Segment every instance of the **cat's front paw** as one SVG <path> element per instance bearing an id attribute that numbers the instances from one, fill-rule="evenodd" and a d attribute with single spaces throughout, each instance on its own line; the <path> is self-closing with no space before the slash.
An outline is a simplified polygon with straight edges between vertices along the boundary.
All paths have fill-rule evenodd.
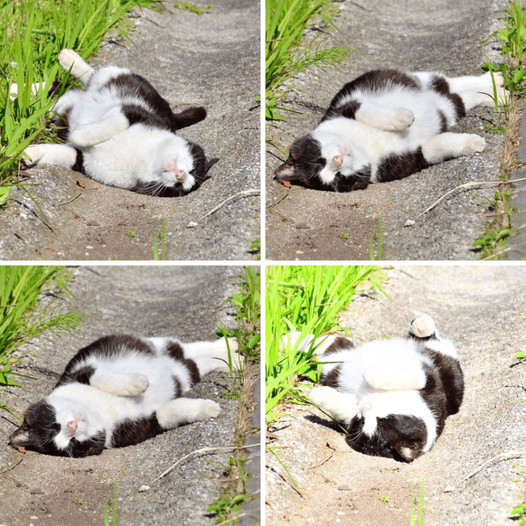
<path id="1" fill-rule="evenodd" d="M 434 321 L 429 315 L 421 315 L 412 321 L 410 325 L 410 332 L 415 336 L 421 338 L 425 338 L 430 336 L 434 333 L 436 329 Z"/>
<path id="2" fill-rule="evenodd" d="M 485 148 L 486 144 L 485 139 L 475 134 L 467 134 L 467 136 L 463 151 L 463 154 L 470 154 L 483 152 Z"/>
<path id="3" fill-rule="evenodd" d="M 415 118 L 413 112 L 408 109 L 404 108 L 398 108 L 395 112 L 386 129 L 388 131 L 402 131 L 406 130 L 411 127 L 413 123 Z"/>
<path id="4" fill-rule="evenodd" d="M 311 389 L 309 394 L 309 398 L 312 403 L 320 407 L 324 407 L 334 398 L 334 394 L 335 390 L 331 387 L 327 386 L 322 386 Z"/>
<path id="5" fill-rule="evenodd" d="M 130 377 L 127 385 L 123 387 L 123 391 L 128 392 L 124 396 L 134 397 L 142 395 L 149 387 L 149 381 L 148 377 L 142 374 L 138 373 L 133 373 Z"/>

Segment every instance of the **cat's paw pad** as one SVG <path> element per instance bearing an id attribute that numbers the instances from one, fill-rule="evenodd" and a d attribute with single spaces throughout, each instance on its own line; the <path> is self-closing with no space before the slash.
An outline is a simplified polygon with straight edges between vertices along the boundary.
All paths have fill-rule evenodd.
<path id="1" fill-rule="evenodd" d="M 399 108 L 394 114 L 389 124 L 386 128 L 389 131 L 402 131 L 406 130 L 411 127 L 413 123 L 415 118 L 413 112 L 408 109 L 404 108 Z"/>
<path id="2" fill-rule="evenodd" d="M 463 153 L 468 154 L 479 153 L 484 151 L 486 144 L 485 139 L 477 135 L 473 134 L 468 134 L 465 145 L 464 144 L 464 149 Z"/>
<path id="3" fill-rule="evenodd" d="M 431 336 L 434 333 L 436 329 L 434 321 L 429 315 L 421 315 L 412 321 L 410 327 L 410 332 L 414 335 L 420 338 L 423 338 Z"/>
<path id="4" fill-rule="evenodd" d="M 196 416 L 197 419 L 201 420 L 205 420 L 210 418 L 214 418 L 218 416 L 221 410 L 220 405 L 212 400 L 202 400 L 200 405 L 199 410 Z"/>

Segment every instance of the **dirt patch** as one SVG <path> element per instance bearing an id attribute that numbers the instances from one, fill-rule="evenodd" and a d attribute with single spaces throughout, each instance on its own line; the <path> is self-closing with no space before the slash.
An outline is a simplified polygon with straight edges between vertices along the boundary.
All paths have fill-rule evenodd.
<path id="1" fill-rule="evenodd" d="M 237 415 L 237 401 L 224 395 L 223 389 L 232 385 L 226 373 L 211 373 L 191 391 L 190 397 L 211 398 L 219 403 L 222 410 L 216 419 L 183 426 L 135 446 L 105 451 L 99 456 L 77 459 L 48 457 L 31 452 L 24 454 L 6 446 L 9 435 L 18 422 L 6 412 L 0 413 L 0 515 L 0 524 L 27 524 L 55 526 L 61 524 L 91 525 L 102 522 L 105 502 L 111 497 L 113 480 L 117 483 L 119 523 L 132 525 L 161 524 L 205 525 L 214 523 L 206 514 L 206 509 L 222 491 L 225 479 L 220 464 L 228 465 L 229 451 L 212 452 L 202 456 L 191 456 L 160 481 L 153 481 L 175 462 L 196 449 L 232 445 Z M 23 380 L 23 388 L 9 388 L 1 396 L 14 411 L 21 412 L 32 402 L 48 394 L 67 362 L 79 348 L 103 335 L 118 332 L 149 336 L 173 335 L 184 341 L 215 338 L 215 331 L 222 322 L 227 328 L 235 328 L 234 314 L 227 306 L 216 312 L 216 306 L 233 293 L 239 268 L 231 267 L 81 267 L 71 288 L 77 299 L 67 300 L 72 308 L 90 316 L 74 336 L 62 338 L 48 336 L 26 345 L 25 350 L 35 356 L 25 356 L 18 370 L 35 378 Z M 141 491 L 141 486 L 150 486 L 146 491 Z"/>
<path id="2" fill-rule="evenodd" d="M 524 408 L 526 373 L 525 363 L 518 364 L 513 354 L 524 349 L 526 342 L 523 328 L 526 309 L 524 289 L 516 284 L 526 282 L 526 268 L 496 267 L 407 266 L 393 269 L 384 288 L 391 299 L 380 296 L 355 300 L 341 322 L 358 344 L 379 337 L 404 335 L 409 322 L 417 311 L 427 313 L 433 317 L 442 334 L 455 342 L 460 353 L 466 384 L 465 399 L 459 413 L 448 419 L 444 431 L 432 451 L 409 464 L 398 463 L 393 460 L 366 456 L 353 451 L 347 444 L 344 436 L 323 414 L 312 407 L 291 406 L 285 409 L 286 414 L 270 431 L 276 436 L 270 443 L 296 480 L 300 495 L 283 468 L 270 454 L 266 455 L 266 524 L 372 525 L 409 524 L 412 496 L 419 493 L 421 479 L 424 485 L 424 524 L 445 526 L 453 524 L 498 526 L 509 524 L 510 511 L 526 496 L 526 478 L 512 463 L 525 467 L 524 453 L 510 461 L 492 461 L 471 477 L 467 476 L 492 458 L 505 452 L 523 450 L 526 413 Z"/>
<path id="3" fill-rule="evenodd" d="M 383 260 L 440 260 L 475 259 L 479 256 L 472 251 L 472 243 L 484 230 L 487 223 L 488 202 L 495 190 L 485 188 L 455 193 L 429 213 L 420 216 L 429 206 L 453 188 L 468 182 L 498 180 L 503 137 L 486 130 L 485 124 L 492 115 L 487 109 L 476 109 L 460 122 L 455 131 L 481 134 L 486 139 L 487 147 L 483 153 L 439 164 L 403 180 L 369 186 L 366 190 L 341 195 L 295 187 L 288 189 L 272 181 L 274 171 L 285 157 L 273 148 L 267 149 L 267 258 L 284 260 L 370 260 L 370 243 L 376 248 L 375 258 L 379 257 L 378 242 L 373 236 L 382 230 Z M 286 113 L 287 122 L 270 124 L 266 133 L 279 145 L 286 148 L 298 137 L 316 126 L 332 98 L 343 85 L 369 69 L 394 68 L 411 71 L 439 71 L 450 76 L 479 75 L 486 56 L 498 62 L 500 57 L 491 44 L 480 45 L 497 27 L 501 11 L 507 4 L 505 0 L 466 1 L 440 0 L 433 2 L 406 1 L 402 5 L 374 0 L 368 3 L 343 1 L 336 22 L 341 32 L 335 36 L 336 43 L 358 50 L 339 70 L 325 73 L 313 68 L 289 82 L 295 89 L 279 104 L 301 113 Z M 404 226 L 414 220 L 413 226 Z"/>
<path id="4" fill-rule="evenodd" d="M 202 145 L 208 158 L 220 159 L 209 171 L 210 178 L 197 190 L 181 198 L 156 198 L 102 185 L 69 170 L 55 167 L 39 167 L 25 172 L 21 178 L 32 198 L 23 189 L 13 188 L 11 201 L 0 214 L 0 228 L 3 233 L 0 251 L 1 259 L 24 260 L 108 260 L 153 260 L 153 235 L 161 231 L 163 216 L 167 223 L 167 260 L 237 260 L 250 258 L 249 245 L 259 237 L 259 196 L 255 191 L 260 185 L 259 109 L 253 99 L 259 92 L 259 1 L 228 0 L 213 6 L 212 10 L 201 16 L 175 9 L 167 2 L 167 10 L 162 13 L 143 10 L 131 35 L 135 46 L 126 42 L 105 44 L 92 64 L 96 66 L 110 63 L 129 68 L 147 78 L 175 110 L 203 104 L 208 110 L 207 119 L 181 132 L 182 136 Z M 252 194 L 232 199 L 213 214 L 206 216 L 215 207 L 234 195 L 252 189 Z"/>

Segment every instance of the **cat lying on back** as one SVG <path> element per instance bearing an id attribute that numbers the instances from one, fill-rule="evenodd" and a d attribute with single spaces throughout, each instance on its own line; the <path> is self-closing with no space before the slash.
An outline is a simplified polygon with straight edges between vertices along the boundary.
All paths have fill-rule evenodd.
<path id="1" fill-rule="evenodd" d="M 493 85 L 490 73 L 479 76 L 448 78 L 436 73 L 405 73 L 393 70 L 377 70 L 369 72 L 346 84 L 334 98 L 315 130 L 292 144 L 289 157 L 276 171 L 275 179 L 281 182 L 288 181 L 309 188 L 339 192 L 346 192 L 366 188 L 369 183 L 384 182 L 404 178 L 429 166 L 449 159 L 484 151 L 485 140 L 479 135 L 447 132 L 471 109 L 479 105 L 493 105 Z M 505 97 L 501 74 L 495 73 L 499 101 Z"/>
<path id="2" fill-rule="evenodd" d="M 120 335 L 104 337 L 79 351 L 69 362 L 54 389 L 45 399 L 30 405 L 25 413 L 24 422 L 10 437 L 10 444 L 14 447 L 22 446 L 45 454 L 76 457 L 100 454 L 104 448 L 116 448 L 138 443 L 179 425 L 217 417 L 221 407 L 212 400 L 186 398 L 182 396 L 206 374 L 214 370 L 228 370 L 228 353 L 225 340 L 183 344 L 172 338 L 138 338 Z M 230 344 L 232 351 L 231 358 L 233 363 L 239 362 L 239 356 L 233 352 L 235 341 Z"/>
<path id="3" fill-rule="evenodd" d="M 352 448 L 365 454 L 386 457 L 405 462 L 410 462 L 430 450 L 442 432 L 448 416 L 457 413 L 462 402 L 464 389 L 463 376 L 457 352 L 452 342 L 440 337 L 432 319 L 425 314 L 411 322 L 408 337 L 385 340 L 375 340 L 355 348 L 349 339 L 338 336 L 321 337 L 313 343 L 317 347 L 315 351 L 322 363 L 322 376 L 323 386 L 312 389 L 310 396 L 311 401 L 343 424 L 348 432 L 347 441 Z M 300 350 L 304 350 L 311 346 L 313 338 L 310 334 L 300 345 Z M 298 333 L 292 333 L 290 337 L 292 341 L 298 338 Z"/>
<path id="4" fill-rule="evenodd" d="M 64 49 L 58 54 L 61 66 L 84 84 L 86 89 L 72 89 L 62 96 L 53 107 L 54 123 L 62 128 L 58 133 L 66 142 L 62 144 L 34 144 L 25 149 L 22 160 L 27 167 L 39 164 L 59 165 L 82 172 L 98 182 L 142 193 L 160 196 L 181 196 L 200 186 L 205 179 L 208 168 L 203 148 L 175 134 L 177 130 L 194 124 L 206 118 L 206 110 L 201 107 L 191 108 L 178 114 L 173 114 L 169 105 L 145 79 L 127 69 L 114 66 L 104 66 L 95 71 L 75 51 Z"/>

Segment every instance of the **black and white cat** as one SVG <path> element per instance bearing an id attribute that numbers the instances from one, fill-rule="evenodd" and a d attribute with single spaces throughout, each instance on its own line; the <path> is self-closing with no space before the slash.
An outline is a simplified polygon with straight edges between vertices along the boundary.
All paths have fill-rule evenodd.
<path id="1" fill-rule="evenodd" d="M 442 432 L 448 416 L 457 413 L 462 402 L 464 389 L 463 375 L 455 345 L 450 341 L 440 337 L 431 317 L 423 314 L 411 323 L 408 337 L 385 340 L 375 340 L 355 348 L 349 339 L 338 336 L 329 336 L 315 341 L 316 353 L 322 363 L 322 376 L 323 386 L 312 389 L 310 396 L 311 401 L 343 424 L 348 432 L 347 441 L 352 448 L 365 454 L 393 458 L 398 461 L 409 462 L 430 450 Z M 304 350 L 312 344 L 313 337 L 309 336 L 299 346 Z M 297 339 L 297 333 L 293 333 L 290 338 Z"/>
<path id="2" fill-rule="evenodd" d="M 448 78 L 437 73 L 405 73 L 394 70 L 376 70 L 364 74 L 343 87 L 335 97 L 315 130 L 292 143 L 288 159 L 275 171 L 275 179 L 281 182 L 289 181 L 308 188 L 344 192 L 366 188 L 368 184 L 404 178 L 429 166 L 449 159 L 484 151 L 485 140 L 479 135 L 447 132 L 471 109 L 479 105 L 493 105 L 493 85 L 491 74 Z M 494 75 L 498 99 L 506 98 L 502 77 L 499 73 Z"/>
<path id="3" fill-rule="evenodd" d="M 56 102 L 53 111 L 55 124 L 63 128 L 58 133 L 66 142 L 62 144 L 35 144 L 26 148 L 22 157 L 24 164 L 29 167 L 39 164 L 59 165 L 82 172 L 101 183 L 151 195 L 172 197 L 184 195 L 200 186 L 205 179 L 208 167 L 203 148 L 175 134 L 177 130 L 197 123 L 206 117 L 206 110 L 202 107 L 194 107 L 175 115 L 169 105 L 145 79 L 127 69 L 110 65 L 94 70 L 73 50 L 63 49 L 58 56 L 60 65 L 85 85 L 85 89 L 71 89 Z"/>
<path id="4" fill-rule="evenodd" d="M 138 443 L 179 425 L 217 417 L 221 406 L 212 400 L 186 398 L 182 396 L 206 374 L 214 370 L 228 370 L 228 352 L 225 340 L 183 344 L 172 338 L 138 338 L 131 336 L 115 335 L 101 338 L 78 352 L 69 362 L 54 389 L 46 398 L 29 406 L 24 416 L 24 422 L 10 437 L 10 444 L 14 447 L 22 446 L 45 454 L 76 457 L 100 454 L 104 448 L 116 448 Z M 234 352 L 236 344 L 230 341 L 232 364 L 239 364 L 240 356 Z"/>

